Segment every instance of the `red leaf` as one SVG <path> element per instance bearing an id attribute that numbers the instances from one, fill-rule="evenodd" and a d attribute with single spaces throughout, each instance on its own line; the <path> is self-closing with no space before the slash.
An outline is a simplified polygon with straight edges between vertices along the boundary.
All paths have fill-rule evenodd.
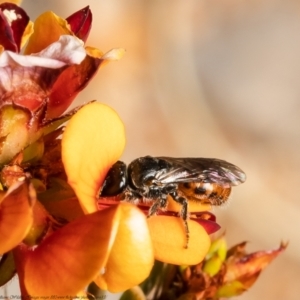
<path id="1" fill-rule="evenodd" d="M 94 58 L 87 55 L 85 59 L 80 65 L 73 65 L 68 67 L 60 73 L 53 86 L 51 89 L 51 93 L 49 99 L 47 115 L 47 119 L 59 116 L 68 108 L 76 96 L 89 82 L 95 74 L 103 60 L 98 58 Z"/>
<path id="2" fill-rule="evenodd" d="M 216 218 L 215 215 L 207 211 L 201 211 L 199 212 L 192 212 L 190 215 L 190 220 L 192 220 L 198 223 L 199 224 L 206 230 L 207 234 L 211 234 L 214 233 L 220 229 L 222 227 L 216 222 Z M 157 214 L 160 215 L 166 215 L 179 217 L 178 213 L 169 211 L 161 211 Z M 147 212 L 147 214 L 149 209 L 148 207 Z"/>
<path id="3" fill-rule="evenodd" d="M 1 33 L 0 38 L 0 44 L 6 49 L 4 50 L 9 50 L 15 52 L 17 52 L 17 47 L 15 43 L 12 30 L 6 18 L 1 10 L 0 11 L 0 29 Z"/>
<path id="4" fill-rule="evenodd" d="M 0 5 L 1 14 L 0 12 L 0 29 L 2 34 L 0 36 L 0 44 L 2 44 L 6 50 L 10 50 L 15 52 L 19 52 L 20 50 L 22 37 L 27 25 L 29 22 L 29 17 L 23 9 L 16 5 L 12 3 L 4 3 Z M 12 20 L 10 25 L 3 13 L 4 9 L 15 14 L 16 19 Z"/>
<path id="5" fill-rule="evenodd" d="M 85 42 L 87 39 L 91 28 L 92 22 L 92 14 L 90 9 L 89 6 L 86 7 L 76 12 L 70 16 L 66 19 L 69 24 L 70 24 L 71 28 L 71 29 L 76 36 Z"/>
<path id="6" fill-rule="evenodd" d="M 203 227 L 209 235 L 210 234 L 215 233 L 217 231 L 222 227 L 217 223 L 213 221 L 201 219 L 199 219 L 195 220 L 195 221 Z M 193 220 L 195 219 L 191 219 Z"/>

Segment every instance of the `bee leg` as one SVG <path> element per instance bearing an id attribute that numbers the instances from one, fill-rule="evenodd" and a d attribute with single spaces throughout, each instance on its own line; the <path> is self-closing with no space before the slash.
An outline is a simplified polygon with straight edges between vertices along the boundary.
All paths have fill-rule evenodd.
<path id="1" fill-rule="evenodd" d="M 184 224 L 186 235 L 186 244 L 185 248 L 188 248 L 189 238 L 189 230 L 187 221 L 188 217 L 188 203 L 187 199 L 183 197 L 178 195 L 177 191 L 174 191 L 169 194 L 171 195 L 174 200 L 182 206 L 180 213 L 180 215 L 184 222 Z"/>
<path id="2" fill-rule="evenodd" d="M 130 203 L 136 204 L 140 201 L 141 197 L 142 196 L 138 193 L 134 191 L 128 189 L 124 192 L 123 193 L 121 197 L 121 200 L 123 200 Z"/>
<path id="3" fill-rule="evenodd" d="M 156 215 L 157 210 L 161 208 L 161 209 L 165 209 L 167 205 L 167 195 L 163 195 L 165 194 L 161 195 L 161 197 L 156 200 L 154 204 L 150 207 L 148 215 L 148 217 L 153 216 L 155 213 Z"/>

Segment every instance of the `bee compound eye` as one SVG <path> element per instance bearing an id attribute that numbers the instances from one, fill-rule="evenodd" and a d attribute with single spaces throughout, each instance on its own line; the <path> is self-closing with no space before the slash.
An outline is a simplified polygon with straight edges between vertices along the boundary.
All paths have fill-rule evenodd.
<path id="1" fill-rule="evenodd" d="M 100 196 L 103 197 L 110 197 L 118 195 L 124 191 L 127 185 L 127 175 L 126 166 L 125 162 L 117 161 L 111 168 L 108 172 L 105 179 L 104 184 L 103 184 Z"/>

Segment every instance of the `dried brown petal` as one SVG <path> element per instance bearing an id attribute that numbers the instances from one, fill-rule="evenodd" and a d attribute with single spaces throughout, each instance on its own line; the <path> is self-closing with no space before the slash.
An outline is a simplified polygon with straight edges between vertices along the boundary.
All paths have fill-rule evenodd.
<path id="1" fill-rule="evenodd" d="M 281 243 L 279 248 L 273 250 L 265 251 L 261 251 L 253 253 L 239 257 L 232 256 L 227 260 L 226 265 L 227 269 L 226 273 L 224 277 L 224 282 L 227 283 L 236 281 L 240 281 L 246 289 L 247 289 L 253 285 L 261 271 L 265 268 L 281 253 L 286 249 L 287 245 L 286 243 Z"/>

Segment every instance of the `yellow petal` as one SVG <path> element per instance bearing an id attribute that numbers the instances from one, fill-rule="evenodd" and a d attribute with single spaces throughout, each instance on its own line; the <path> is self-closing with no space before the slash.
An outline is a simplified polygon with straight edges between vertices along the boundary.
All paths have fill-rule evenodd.
<path id="1" fill-rule="evenodd" d="M 186 235 L 182 218 L 167 216 L 153 216 L 148 219 L 148 223 L 153 244 L 156 259 L 163 262 L 178 265 L 193 265 L 197 264 L 203 260 L 209 249 L 210 245 L 210 239 L 203 227 L 196 222 L 191 220 L 188 221 L 190 239 L 189 239 L 188 248 L 185 248 L 186 242 Z"/>
<path id="2" fill-rule="evenodd" d="M 34 23 L 31 21 L 29 21 L 26 27 L 21 40 L 21 50 L 23 47 L 27 42 L 30 36 L 33 34 L 34 30 Z"/>
<path id="3" fill-rule="evenodd" d="M 55 231 L 52 235 L 48 237 L 33 251 L 28 252 L 26 259 L 24 266 L 24 272 L 25 276 L 20 280 L 24 280 L 27 292 L 32 296 L 40 297 L 40 295 L 47 296 L 53 295 L 71 298 L 75 296 L 89 284 L 106 264 L 110 251 L 115 240 L 120 220 L 120 211 L 115 205 L 105 210 L 84 216 L 70 223 L 61 229 Z"/>
<path id="4" fill-rule="evenodd" d="M 32 207 L 35 201 L 35 192 L 32 186 L 26 181 L 22 181 L 17 183 L 11 187 L 0 201 L 0 255 L 8 251 L 19 244 L 25 237 L 30 229 L 33 221 Z"/>
<path id="5" fill-rule="evenodd" d="M 7 3 L 5 2 L 12 3 L 13 3 L 18 5 L 23 1 L 19 0 L 1 0 L 0 3 L 0 4 L 3 3 Z"/>
<path id="6" fill-rule="evenodd" d="M 103 52 L 96 48 L 88 46 L 86 46 L 85 49 L 87 54 L 95 58 L 101 58 L 104 62 L 109 61 L 115 61 L 119 60 L 123 57 L 125 53 L 125 49 L 123 48 L 118 48 L 112 49 L 106 53 L 104 55 Z"/>
<path id="7" fill-rule="evenodd" d="M 25 50 L 25 54 L 37 53 L 44 49 L 51 44 L 57 41 L 61 35 L 70 35 L 71 33 L 68 27 L 68 23 L 63 19 L 59 17 L 52 12 L 48 11 L 40 15 L 36 20 L 34 24 L 34 33 L 30 37 L 27 46 Z"/>
<path id="8" fill-rule="evenodd" d="M 125 146 L 125 138 L 124 125 L 114 110 L 103 104 L 93 102 L 80 109 L 72 118 L 68 124 L 63 135 L 62 142 L 62 158 L 68 178 L 69 183 L 75 192 L 85 213 L 90 213 L 97 210 L 96 200 L 98 192 L 110 167 L 118 160 L 122 153 Z"/>
<path id="9" fill-rule="evenodd" d="M 117 60 L 121 59 L 124 55 L 125 53 L 125 49 L 123 48 L 116 48 L 114 49 L 113 49 L 104 54 L 102 57 L 104 60 Z"/>
<path id="10" fill-rule="evenodd" d="M 119 60 L 123 57 L 125 53 L 125 49 L 121 48 L 117 48 L 113 49 L 104 54 L 101 58 L 105 61 L 103 62 L 115 61 Z"/>
<path id="11" fill-rule="evenodd" d="M 148 276 L 152 268 L 154 261 L 153 249 L 146 218 L 144 214 L 134 205 L 127 203 L 120 203 L 119 208 L 121 212 L 121 219 L 119 225 L 117 236 L 104 271 L 105 271 L 103 275 L 98 277 L 95 281 L 102 288 L 106 287 L 111 292 L 118 292 L 126 290 L 144 281 Z"/>
<path id="12" fill-rule="evenodd" d="M 86 46 L 85 49 L 87 54 L 92 57 L 97 58 L 101 58 L 103 56 L 103 52 L 100 50 L 96 48 L 88 46 Z"/>

